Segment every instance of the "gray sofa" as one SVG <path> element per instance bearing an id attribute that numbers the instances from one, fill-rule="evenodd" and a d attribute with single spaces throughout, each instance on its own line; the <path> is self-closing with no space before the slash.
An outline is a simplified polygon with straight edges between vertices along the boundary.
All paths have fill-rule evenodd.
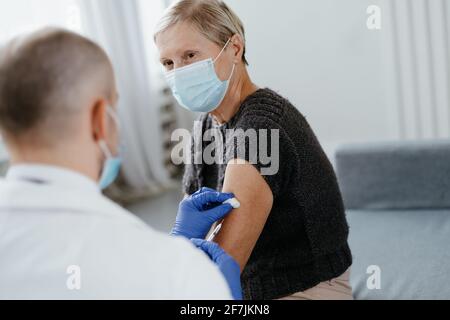
<path id="1" fill-rule="evenodd" d="M 434 141 L 345 146 L 336 151 L 336 162 L 337 172 L 347 210 L 347 215 L 350 227 L 350 243 L 354 258 L 351 281 L 356 299 L 450 299 L 450 140 Z M 368 266 L 378 266 L 380 271 L 381 289 L 370 289 L 366 282 L 373 277 L 368 272 Z"/>

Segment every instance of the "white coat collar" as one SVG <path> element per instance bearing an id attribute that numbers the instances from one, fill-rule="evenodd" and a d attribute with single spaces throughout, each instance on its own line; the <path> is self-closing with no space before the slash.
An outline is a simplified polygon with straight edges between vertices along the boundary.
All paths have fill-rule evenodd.
<path id="1" fill-rule="evenodd" d="M 88 192 L 100 193 L 100 190 L 97 184 L 89 178 L 81 174 L 71 170 L 60 167 L 36 164 L 22 164 L 13 166 L 10 168 L 6 176 L 6 180 L 15 180 L 33 182 L 40 184 L 47 184 L 62 188 L 76 189 Z"/>
<path id="2" fill-rule="evenodd" d="M 6 179 L 0 179 L 0 210 L 5 209 L 9 209 L 33 211 L 41 209 L 53 212 L 64 211 L 69 211 L 77 213 L 100 214 L 104 216 L 113 216 L 116 218 L 121 217 L 129 220 L 131 219 L 140 225 L 143 223 L 121 207 L 104 196 L 103 196 L 95 182 L 77 173 L 60 168 L 36 165 L 13 166 L 8 173 Z"/>

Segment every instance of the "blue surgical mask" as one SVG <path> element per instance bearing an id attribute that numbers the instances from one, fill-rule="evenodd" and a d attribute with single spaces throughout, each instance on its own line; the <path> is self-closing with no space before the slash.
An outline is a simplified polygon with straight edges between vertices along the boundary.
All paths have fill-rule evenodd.
<path id="1" fill-rule="evenodd" d="M 190 111 L 208 113 L 214 111 L 222 102 L 225 97 L 229 87 L 230 81 L 234 73 L 235 67 L 234 63 L 229 79 L 225 81 L 221 81 L 218 77 L 215 70 L 215 64 L 228 45 L 231 39 L 230 39 L 215 60 L 208 59 L 180 68 L 171 71 L 166 74 L 166 79 L 176 99 L 181 106 Z"/>
<path id="2" fill-rule="evenodd" d="M 104 167 L 103 165 L 102 174 L 99 182 L 99 186 L 103 191 L 107 188 L 115 181 L 119 174 L 122 163 L 122 159 L 118 156 L 113 156 L 105 141 L 99 141 L 99 145 L 105 157 Z M 117 115 L 111 108 L 107 108 L 107 112 L 116 123 L 116 124 L 119 129 L 119 121 Z"/>

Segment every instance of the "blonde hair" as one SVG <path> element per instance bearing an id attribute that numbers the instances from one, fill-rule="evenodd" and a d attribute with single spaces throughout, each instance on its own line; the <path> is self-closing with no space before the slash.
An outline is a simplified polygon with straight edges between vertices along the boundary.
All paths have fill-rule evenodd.
<path id="1" fill-rule="evenodd" d="M 244 42 L 243 62 L 247 65 L 245 42 L 245 30 L 242 22 L 238 16 L 222 1 L 218 0 L 179 0 L 169 7 L 157 25 L 155 35 L 155 40 L 158 35 L 176 24 L 184 22 L 189 22 L 205 37 L 219 46 L 224 47 L 230 38 L 235 35 L 240 35 Z"/>

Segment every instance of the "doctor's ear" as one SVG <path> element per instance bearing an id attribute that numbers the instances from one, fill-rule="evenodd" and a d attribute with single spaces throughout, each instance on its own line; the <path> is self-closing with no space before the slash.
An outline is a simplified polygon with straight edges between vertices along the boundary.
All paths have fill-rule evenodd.
<path id="1" fill-rule="evenodd" d="M 93 137 L 94 141 L 105 140 L 107 128 L 106 120 L 107 108 L 107 103 L 103 100 L 98 100 L 93 106 L 91 110 L 91 124 Z"/>
<path id="2" fill-rule="evenodd" d="M 230 43 L 231 47 L 234 51 L 234 62 L 237 64 L 243 61 L 243 57 L 245 48 L 245 43 L 243 39 L 239 34 L 235 34 L 231 39 Z"/>

